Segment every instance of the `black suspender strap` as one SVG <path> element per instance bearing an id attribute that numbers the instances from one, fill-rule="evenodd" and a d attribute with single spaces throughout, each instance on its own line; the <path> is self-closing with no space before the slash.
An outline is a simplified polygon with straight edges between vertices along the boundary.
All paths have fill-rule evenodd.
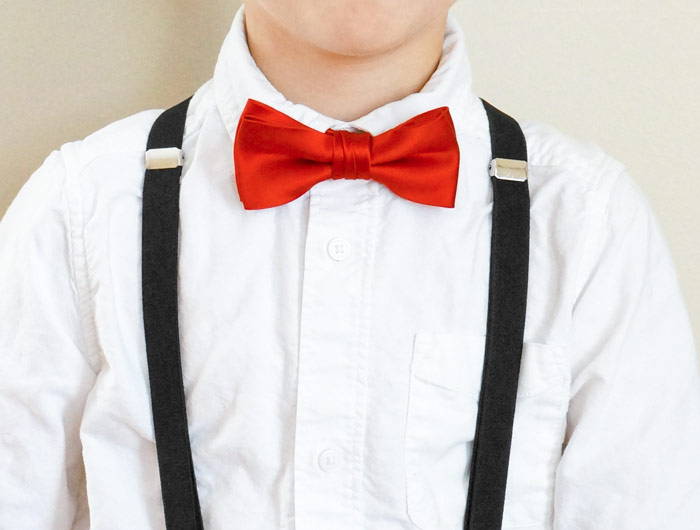
<path id="1" fill-rule="evenodd" d="M 501 530 L 509 462 L 515 407 L 523 345 L 528 279 L 530 204 L 527 176 L 527 148 L 522 130 L 514 119 L 482 100 L 489 122 L 492 150 L 491 174 L 493 193 L 490 276 L 485 353 L 476 429 L 474 440 L 464 526 L 465 530 Z"/>
<path id="2" fill-rule="evenodd" d="M 501 528 L 525 321 L 529 251 L 529 195 L 527 181 L 527 151 L 524 136 L 516 121 L 483 100 L 489 122 L 493 157 L 490 169 L 493 191 L 490 279 L 484 366 L 474 442 L 464 526 L 465 530 L 497 530 Z M 168 530 L 203 530 L 189 438 L 180 352 L 177 278 L 178 274 L 179 202 L 183 136 L 187 110 L 191 97 L 160 114 L 154 123 L 148 139 L 143 194 L 142 230 L 142 273 L 143 313 L 153 417 L 166 526 Z"/>
<path id="3" fill-rule="evenodd" d="M 170 530 L 202 530 L 203 526 L 190 447 L 180 353 L 177 285 L 180 177 L 182 172 L 181 150 L 187 110 L 191 97 L 160 114 L 152 128 L 147 142 L 146 167 L 143 190 L 142 235 L 142 273 L 143 315 L 155 436 L 166 527 Z"/>

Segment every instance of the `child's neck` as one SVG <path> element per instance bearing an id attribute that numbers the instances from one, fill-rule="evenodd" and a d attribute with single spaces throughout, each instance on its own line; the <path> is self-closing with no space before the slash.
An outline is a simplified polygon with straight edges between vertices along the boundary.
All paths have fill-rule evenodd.
<path id="1" fill-rule="evenodd" d="M 246 9 L 246 30 L 249 48 L 258 66 L 275 88 L 291 101 L 308 106 L 327 116 L 343 121 L 354 120 L 389 102 L 397 100 L 420 90 L 434 72 L 441 56 L 445 25 L 445 20 L 437 20 L 410 40 L 387 52 L 370 56 L 347 56 L 334 54 L 294 37 L 277 24 L 261 9 Z"/>

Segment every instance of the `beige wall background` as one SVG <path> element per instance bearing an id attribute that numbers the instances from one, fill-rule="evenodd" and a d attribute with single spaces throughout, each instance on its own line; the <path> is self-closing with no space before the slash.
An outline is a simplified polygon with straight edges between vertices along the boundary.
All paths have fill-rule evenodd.
<path id="1" fill-rule="evenodd" d="M 571 135 L 594 142 L 625 163 L 650 198 L 670 244 L 698 338 L 700 335 L 700 124 L 700 1 L 696 0 L 462 0 L 453 8 L 465 30 L 478 93 L 521 119 L 535 119 L 551 123 Z M 19 188 L 50 152 L 65 142 L 81 138 L 112 121 L 146 108 L 164 108 L 181 100 L 211 76 L 219 48 L 239 2 L 230 0 L 105 0 L 97 3 L 57 0 L 0 0 L 0 171 L 0 215 Z"/>

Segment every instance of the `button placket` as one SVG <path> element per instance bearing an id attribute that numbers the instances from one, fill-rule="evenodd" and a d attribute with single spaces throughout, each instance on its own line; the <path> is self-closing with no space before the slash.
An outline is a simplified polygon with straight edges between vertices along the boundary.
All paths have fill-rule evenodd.
<path id="1" fill-rule="evenodd" d="M 361 497 L 362 463 L 363 432 L 357 425 L 364 425 L 365 382 L 357 376 L 365 371 L 363 308 L 366 304 L 365 282 L 367 261 L 363 259 L 363 239 L 368 232 L 369 209 L 366 182 L 342 179 L 322 182 L 312 188 L 311 194 L 302 286 L 295 444 L 295 510 L 298 530 L 325 527 L 342 529 L 357 527 L 358 505 Z"/>

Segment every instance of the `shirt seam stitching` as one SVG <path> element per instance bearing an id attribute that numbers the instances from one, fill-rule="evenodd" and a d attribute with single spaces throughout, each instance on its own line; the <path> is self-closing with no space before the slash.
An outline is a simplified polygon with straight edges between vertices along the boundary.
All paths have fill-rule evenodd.
<path id="1" fill-rule="evenodd" d="M 89 305 L 91 277 L 89 270 L 89 263 L 87 247 L 85 240 L 85 227 L 82 194 L 80 190 L 79 178 L 86 167 L 100 156 L 96 156 L 75 175 L 71 175 L 66 164 L 65 195 L 69 233 L 69 258 L 72 280 L 74 285 L 75 299 L 79 314 L 81 333 L 85 350 L 83 354 L 92 371 L 97 375 L 101 362 L 96 330 L 93 323 L 89 324 L 92 311 Z"/>
<path id="2" fill-rule="evenodd" d="M 588 252 L 592 243 L 594 235 L 594 226 L 593 219 L 594 215 L 590 215 L 586 220 L 583 229 L 583 239 L 579 254 L 576 261 L 575 270 L 573 277 L 573 284 L 577 290 L 573 293 L 570 311 L 569 331 L 568 336 L 570 337 L 575 325 L 574 322 L 574 308 L 576 301 L 582 294 L 584 287 L 579 285 L 584 272 L 584 257 Z M 611 180 L 611 182 L 608 193 L 604 197 L 605 202 L 604 207 L 600 211 L 592 212 L 597 217 L 605 218 L 609 211 L 612 198 L 612 190 L 614 186 L 625 172 L 626 168 L 622 166 Z M 602 168 L 593 185 L 588 190 L 592 193 L 601 192 Z M 572 363 L 569 356 L 564 356 L 569 374 L 569 379 L 570 385 L 573 380 L 572 367 Z M 566 342 L 565 349 L 570 351 L 572 344 L 571 337 Z M 571 388 L 569 391 L 569 399 L 571 399 Z"/>

